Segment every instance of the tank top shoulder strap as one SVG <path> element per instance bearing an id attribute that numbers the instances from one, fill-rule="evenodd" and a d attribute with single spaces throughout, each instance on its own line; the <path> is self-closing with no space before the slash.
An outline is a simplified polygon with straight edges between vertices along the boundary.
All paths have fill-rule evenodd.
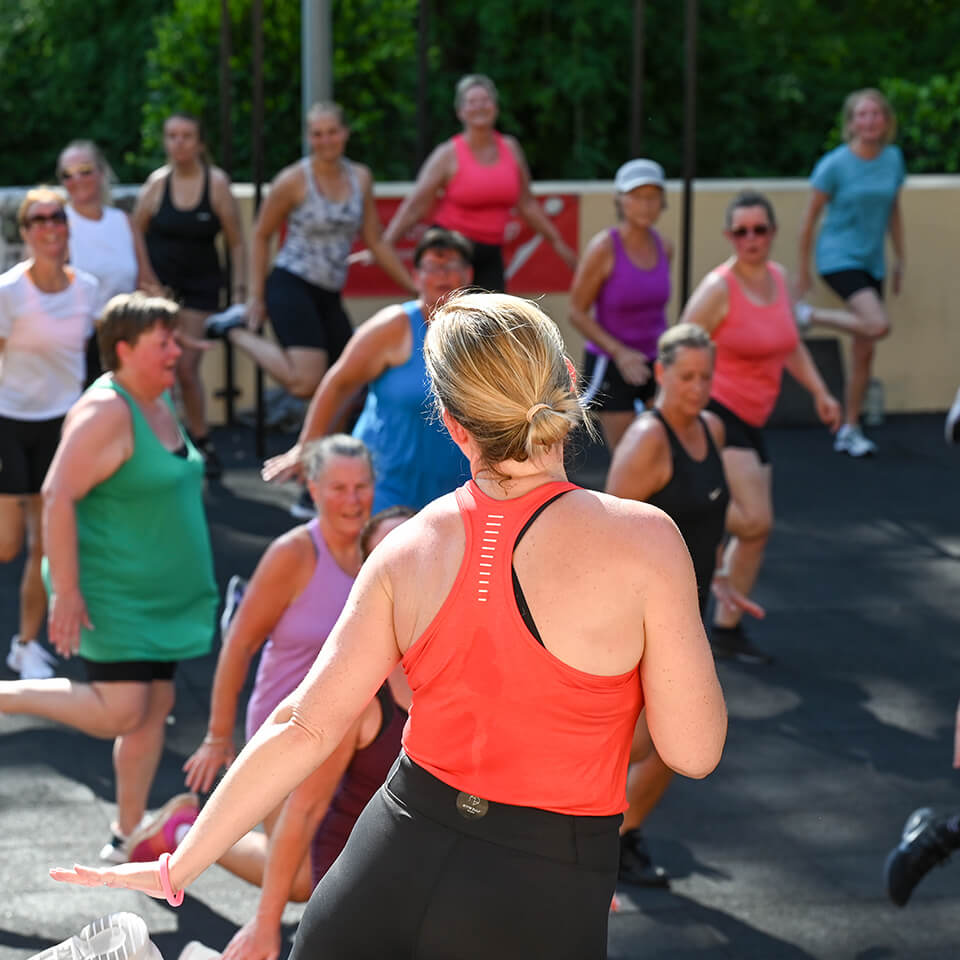
<path id="1" fill-rule="evenodd" d="M 346 157 L 342 157 L 340 163 L 349 183 L 351 192 L 350 197 L 351 201 L 360 192 L 360 188 L 353 163 Z"/>
<path id="2" fill-rule="evenodd" d="M 422 352 L 426 334 L 426 320 L 418 300 L 405 301 L 401 306 L 408 318 L 412 339 L 412 353 L 415 354 L 418 350 Z"/>
<path id="3" fill-rule="evenodd" d="M 160 204 L 157 210 L 167 207 L 172 208 L 171 188 L 172 174 L 172 168 L 164 178 L 164 185 Z"/>
<path id="4" fill-rule="evenodd" d="M 313 545 L 315 553 L 315 558 L 318 562 L 322 556 L 329 554 L 329 550 L 321 532 L 318 518 L 314 517 L 307 525 L 307 529 Z"/>
<path id="5" fill-rule="evenodd" d="M 203 169 L 204 177 L 202 194 L 199 206 L 200 209 L 212 209 L 210 198 L 210 189 L 211 169 L 209 163 L 203 163 Z"/>
<path id="6" fill-rule="evenodd" d="M 626 256 L 619 228 L 615 226 L 610 228 L 608 232 L 613 250 L 615 261 L 615 265 L 621 261 Z"/>
<path id="7" fill-rule="evenodd" d="M 473 159 L 463 134 L 457 133 L 451 139 L 459 168 L 468 163 Z"/>
<path id="8" fill-rule="evenodd" d="M 685 453 L 674 431 L 661 412 L 658 408 L 654 407 L 651 412 L 662 425 L 666 433 L 672 456 L 675 460 L 678 450 Z"/>
<path id="9" fill-rule="evenodd" d="M 658 232 L 651 227 L 649 231 L 653 239 L 658 254 L 657 261 L 657 266 L 664 261 L 666 256 L 662 239 Z"/>
<path id="10" fill-rule="evenodd" d="M 777 301 L 786 297 L 789 304 L 789 295 L 786 283 L 786 272 L 782 265 L 773 261 L 768 261 L 768 268 L 774 280 L 777 290 Z"/>
<path id="11" fill-rule="evenodd" d="M 708 458 L 713 457 L 720 459 L 720 452 L 717 447 L 712 433 L 707 422 L 702 413 L 697 415 L 704 431 L 708 448 Z"/>
<path id="12" fill-rule="evenodd" d="M 305 201 L 315 201 L 321 198 L 313 176 L 311 160 L 308 155 L 300 160 L 306 185 L 306 190 Z"/>

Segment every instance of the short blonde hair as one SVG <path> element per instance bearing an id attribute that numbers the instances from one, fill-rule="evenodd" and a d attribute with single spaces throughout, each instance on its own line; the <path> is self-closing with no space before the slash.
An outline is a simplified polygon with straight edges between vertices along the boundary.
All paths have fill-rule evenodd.
<path id="1" fill-rule="evenodd" d="M 90 154 L 93 164 L 99 173 L 101 178 L 100 193 L 101 204 L 108 207 L 112 202 L 112 186 L 116 181 L 116 176 L 102 151 L 94 141 L 87 139 L 78 139 L 70 142 L 59 154 L 56 166 L 57 179 L 62 181 L 64 170 L 64 157 L 71 151 L 81 150 Z"/>
<path id="2" fill-rule="evenodd" d="M 456 85 L 454 103 L 455 109 L 459 110 L 468 90 L 477 86 L 484 88 L 495 103 L 498 104 L 498 93 L 495 83 L 486 75 L 477 73 L 463 76 Z"/>
<path id="3" fill-rule="evenodd" d="M 504 294 L 466 293 L 455 296 L 440 306 L 431 318 L 424 348 L 425 361 L 437 407 L 446 411 L 473 436 L 479 446 L 484 466 L 501 478 L 505 476 L 497 467 L 502 461 L 535 459 L 566 438 L 572 429 L 582 424 L 592 428 L 575 392 L 572 372 L 557 325 L 532 302 Z"/>
<path id="4" fill-rule="evenodd" d="M 65 202 L 61 194 L 51 187 L 45 184 L 29 189 L 22 199 L 18 209 L 17 220 L 18 226 L 22 229 L 26 228 L 26 218 L 30 207 L 36 203 L 56 203 L 61 209 L 65 211 Z"/>
<path id="5" fill-rule="evenodd" d="M 861 99 L 868 98 L 874 100 L 880 107 L 887 122 L 887 127 L 883 144 L 888 145 L 895 140 L 897 129 L 897 122 L 895 113 L 889 101 L 881 91 L 875 88 L 863 88 L 850 93 L 845 99 L 843 107 L 843 135 L 844 141 L 849 143 L 853 138 L 853 117 L 857 104 Z"/>
<path id="6" fill-rule="evenodd" d="M 695 324 L 687 322 L 682 322 L 674 325 L 666 330 L 659 338 L 657 344 L 657 358 L 663 367 L 669 367 L 676 361 L 678 351 L 682 348 L 704 349 L 713 354 L 715 349 L 714 344 L 709 335 L 703 328 Z"/>

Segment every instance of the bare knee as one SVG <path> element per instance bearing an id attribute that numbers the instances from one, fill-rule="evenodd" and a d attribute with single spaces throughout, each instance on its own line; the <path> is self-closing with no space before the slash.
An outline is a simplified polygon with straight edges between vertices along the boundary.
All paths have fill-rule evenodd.
<path id="1" fill-rule="evenodd" d="M 0 563 L 9 563 L 16 559 L 19 555 L 23 546 L 23 538 L 4 536 L 0 540 Z"/>
<path id="2" fill-rule="evenodd" d="M 288 392 L 294 396 L 303 399 L 310 399 L 321 381 L 323 376 L 322 372 L 318 373 L 307 372 L 295 370 L 286 385 Z"/>

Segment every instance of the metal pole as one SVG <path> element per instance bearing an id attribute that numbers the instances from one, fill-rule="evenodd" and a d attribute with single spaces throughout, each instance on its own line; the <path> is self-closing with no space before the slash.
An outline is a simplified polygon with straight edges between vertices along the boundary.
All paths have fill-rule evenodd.
<path id="1" fill-rule="evenodd" d="M 686 0 L 685 17 L 685 63 L 684 108 L 683 208 L 682 242 L 683 246 L 680 308 L 684 307 L 689 295 L 690 285 L 693 199 L 692 185 L 696 172 L 696 93 L 697 71 L 696 65 L 698 0 Z"/>
<path id="2" fill-rule="evenodd" d="M 424 162 L 430 150 L 430 134 L 428 98 L 429 68 L 428 58 L 429 46 L 430 0 L 420 0 L 418 7 L 418 67 L 417 90 L 417 167 Z"/>
<path id="3" fill-rule="evenodd" d="M 633 27 L 633 75 L 631 91 L 630 157 L 639 157 L 642 151 L 644 67 L 645 0 L 634 0 Z"/>
<path id="4" fill-rule="evenodd" d="M 333 100 L 332 62 L 333 58 L 333 36 L 331 4 L 330 0 L 301 0 L 302 102 L 304 155 L 310 153 L 305 120 L 307 112 L 314 103 Z"/>
<path id="5" fill-rule="evenodd" d="M 263 0 L 253 0 L 251 10 L 253 70 L 252 137 L 252 179 L 254 187 L 254 217 L 258 211 L 262 196 L 262 185 L 264 173 L 263 124 L 264 115 L 263 38 Z M 262 460 L 266 455 L 266 445 L 264 415 L 264 384 L 262 369 L 257 364 L 255 378 L 255 448 L 257 457 Z"/>
<path id="6" fill-rule="evenodd" d="M 221 0 L 220 9 L 219 84 L 219 165 L 232 177 L 233 143 L 231 118 L 232 108 L 232 97 L 230 67 L 230 59 L 232 51 L 231 22 L 228 0 Z M 225 417 L 227 424 L 232 426 L 235 421 L 235 399 L 237 392 L 235 385 L 235 367 L 233 346 L 229 340 L 224 340 Z M 233 265 L 227 249 L 226 256 L 227 291 L 232 291 L 232 277 Z"/>

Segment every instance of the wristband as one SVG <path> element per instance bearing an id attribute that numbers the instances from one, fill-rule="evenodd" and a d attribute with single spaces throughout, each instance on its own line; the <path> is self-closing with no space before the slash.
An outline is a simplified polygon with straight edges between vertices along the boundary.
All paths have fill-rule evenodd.
<path id="1" fill-rule="evenodd" d="M 171 884 L 169 872 L 169 866 L 170 852 L 163 852 L 159 858 L 159 873 L 161 890 L 169 905 L 173 907 L 178 907 L 182 904 L 184 897 L 184 890 L 182 889 L 174 893 Z"/>

